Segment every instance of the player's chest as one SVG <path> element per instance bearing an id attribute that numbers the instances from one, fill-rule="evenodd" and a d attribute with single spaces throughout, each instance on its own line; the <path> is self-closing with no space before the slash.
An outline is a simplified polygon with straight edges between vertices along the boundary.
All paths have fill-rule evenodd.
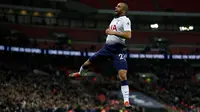
<path id="1" fill-rule="evenodd" d="M 118 30 L 122 30 L 123 27 L 122 26 L 123 24 L 121 23 L 123 22 L 118 19 L 115 19 L 111 21 L 110 26 L 109 26 L 111 30 L 117 31 Z"/>

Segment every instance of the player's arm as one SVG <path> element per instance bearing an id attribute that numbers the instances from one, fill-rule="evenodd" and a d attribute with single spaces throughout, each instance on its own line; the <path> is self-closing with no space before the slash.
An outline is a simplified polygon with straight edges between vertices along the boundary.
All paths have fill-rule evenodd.
<path id="1" fill-rule="evenodd" d="M 131 37 L 131 31 L 126 31 L 122 32 L 114 32 L 114 35 L 118 36 L 125 39 L 130 39 Z"/>
<path id="2" fill-rule="evenodd" d="M 111 35 L 115 35 L 125 39 L 130 39 L 131 37 L 131 31 L 127 31 L 121 32 L 113 31 L 109 29 L 107 29 L 106 32 L 106 34 Z"/>

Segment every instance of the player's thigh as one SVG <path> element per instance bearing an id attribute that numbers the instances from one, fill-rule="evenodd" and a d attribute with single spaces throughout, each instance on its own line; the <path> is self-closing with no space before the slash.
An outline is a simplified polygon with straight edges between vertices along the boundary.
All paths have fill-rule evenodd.
<path id="1" fill-rule="evenodd" d="M 98 63 L 104 61 L 105 61 L 110 57 L 109 52 L 104 49 L 100 49 L 99 51 L 94 54 L 94 55 L 89 58 L 89 62 L 92 63 Z"/>
<path id="2" fill-rule="evenodd" d="M 128 68 L 127 62 L 125 56 L 125 54 L 116 54 L 118 55 L 113 55 L 113 64 L 115 68 L 118 72 L 121 70 L 127 70 Z"/>

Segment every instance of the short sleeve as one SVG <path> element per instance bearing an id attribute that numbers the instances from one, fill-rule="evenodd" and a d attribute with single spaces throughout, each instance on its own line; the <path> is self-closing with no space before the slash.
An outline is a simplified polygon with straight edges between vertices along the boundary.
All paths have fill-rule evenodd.
<path id="1" fill-rule="evenodd" d="M 124 19 L 123 26 L 124 31 L 131 31 L 131 22 L 129 18 L 125 18 L 127 19 Z"/>

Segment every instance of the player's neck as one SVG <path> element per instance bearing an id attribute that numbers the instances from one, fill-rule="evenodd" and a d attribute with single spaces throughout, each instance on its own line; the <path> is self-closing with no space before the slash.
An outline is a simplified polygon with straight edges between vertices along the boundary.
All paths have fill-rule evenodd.
<path id="1" fill-rule="evenodd" d="M 121 15 L 119 17 L 125 16 L 125 14 Z"/>
<path id="2" fill-rule="evenodd" d="M 127 15 L 124 13 L 122 13 L 118 16 L 121 17 Z"/>
<path id="3" fill-rule="evenodd" d="M 115 18 L 119 18 L 120 17 L 125 16 L 125 14 L 119 14 L 121 15 L 116 15 Z"/>

